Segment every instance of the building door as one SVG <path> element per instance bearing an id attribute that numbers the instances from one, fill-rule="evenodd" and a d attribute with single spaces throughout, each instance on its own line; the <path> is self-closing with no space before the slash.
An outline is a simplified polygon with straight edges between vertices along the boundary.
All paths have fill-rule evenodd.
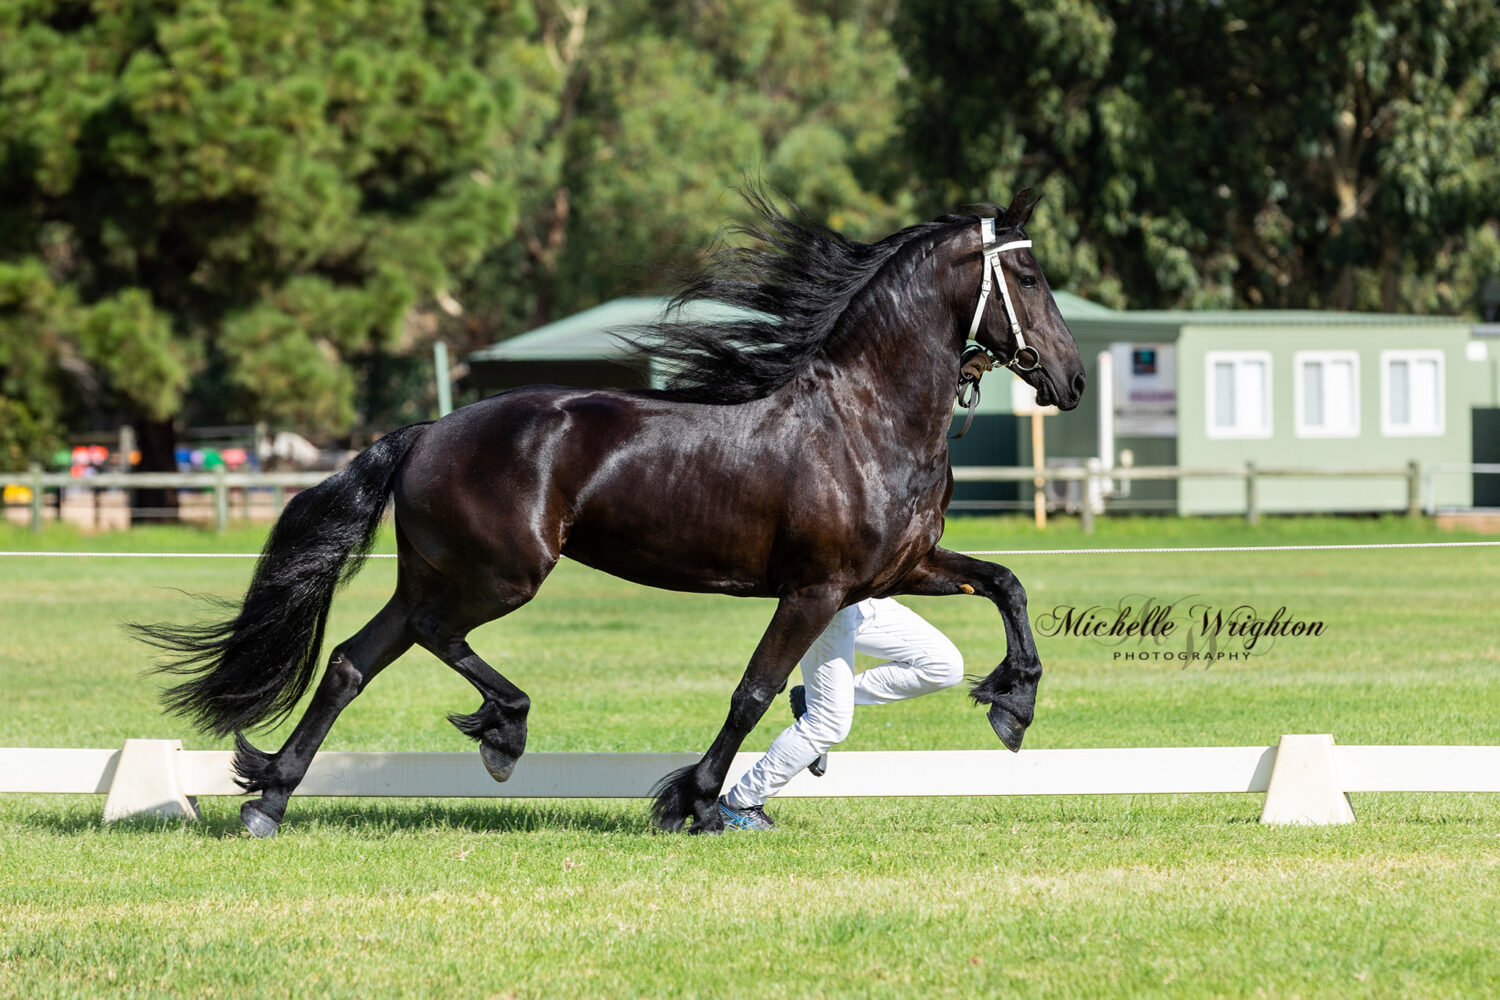
<path id="1" fill-rule="evenodd" d="M 1476 408 L 1472 411 L 1472 433 L 1473 463 L 1478 464 L 1500 465 L 1500 408 Z M 1475 473 L 1473 481 L 1473 503 L 1475 507 L 1500 508 L 1500 473 Z"/>
<path id="2" fill-rule="evenodd" d="M 950 464 L 954 466 L 1015 466 L 1019 464 L 1020 418 L 1010 414 L 978 413 L 970 430 L 963 438 L 949 441 Z M 1018 510 L 1019 486 L 1015 483 L 956 483 L 949 511 L 953 513 L 967 512 L 972 513 Z M 962 426 L 963 415 L 961 411 L 952 423 L 955 429 Z M 1030 434 L 1028 418 L 1026 433 Z"/>

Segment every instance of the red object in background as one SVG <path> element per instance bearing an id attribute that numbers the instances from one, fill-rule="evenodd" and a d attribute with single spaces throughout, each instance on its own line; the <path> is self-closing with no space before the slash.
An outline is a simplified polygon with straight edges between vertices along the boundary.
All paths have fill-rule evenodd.
<path id="1" fill-rule="evenodd" d="M 231 468 L 237 468 L 245 463 L 248 459 L 248 454 L 244 448 L 228 448 L 221 451 L 221 456 L 225 464 Z"/>
<path id="2" fill-rule="evenodd" d="M 75 469 L 74 476 L 81 475 L 76 470 L 81 467 L 96 466 L 103 466 L 109 461 L 110 451 L 107 447 L 101 445 L 83 446 L 73 447 L 69 453 L 71 466 Z"/>

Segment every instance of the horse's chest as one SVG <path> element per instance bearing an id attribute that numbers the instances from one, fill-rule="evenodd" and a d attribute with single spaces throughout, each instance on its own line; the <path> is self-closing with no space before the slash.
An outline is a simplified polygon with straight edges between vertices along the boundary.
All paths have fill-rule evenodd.
<path id="1" fill-rule="evenodd" d="M 877 566 L 904 563 L 912 552 L 924 553 L 935 545 L 942 532 L 946 490 L 945 480 L 913 477 L 896 483 L 886 482 L 864 494 L 864 507 L 850 522 L 858 525 L 863 545 Z"/>
<path id="2" fill-rule="evenodd" d="M 896 547 L 896 558 L 901 559 L 909 559 L 914 562 L 918 560 L 936 545 L 942 534 L 944 523 L 942 508 L 938 505 L 929 505 L 916 510 L 898 540 Z"/>

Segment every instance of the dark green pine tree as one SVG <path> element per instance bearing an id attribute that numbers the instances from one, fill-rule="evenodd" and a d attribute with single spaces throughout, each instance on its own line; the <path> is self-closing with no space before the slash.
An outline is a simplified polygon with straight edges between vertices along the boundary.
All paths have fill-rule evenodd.
<path id="1" fill-rule="evenodd" d="M 858 238 L 877 237 L 911 221 L 908 181 L 892 154 L 899 148 L 901 60 L 888 30 L 889 0 L 713 0 L 627 0 L 590 4 L 577 0 L 538 2 L 539 29 L 532 38 L 510 40 L 523 74 L 512 141 L 496 148 L 495 172 L 519 179 L 520 216 L 514 238 L 497 245 L 462 297 L 473 338 L 514 334 L 612 297 L 671 288 L 679 269 L 712 243 L 728 219 L 750 219 L 732 187 L 763 180 L 814 216 Z"/>
<path id="2" fill-rule="evenodd" d="M 530 33 L 535 27 L 528 4 L 503 0 L 391 0 L 375 4 L 329 0 L 253 3 L 0 0 L 0 398 L 13 414 L 25 413 L 41 441 L 80 396 L 99 395 L 138 424 L 150 465 L 170 464 L 171 424 L 196 380 L 196 402 L 205 415 L 338 431 L 357 417 L 349 356 L 401 349 L 414 308 L 461 284 L 490 245 L 516 223 L 512 180 L 487 169 L 507 133 L 516 77 L 495 39 Z"/>
<path id="3" fill-rule="evenodd" d="M 1500 12 L 1492 0 L 1426 0 L 1404 3 L 1340 0 L 1307 6 L 1260 0 L 1200 0 L 1147 4 L 1110 0 L 968 3 L 904 0 L 895 31 L 911 69 L 905 138 L 931 203 L 1002 197 L 1026 183 L 1046 194 L 1034 218 L 1034 234 L 1056 283 L 1117 306 L 1257 306 L 1469 312 L 1483 275 L 1500 271 Z"/>

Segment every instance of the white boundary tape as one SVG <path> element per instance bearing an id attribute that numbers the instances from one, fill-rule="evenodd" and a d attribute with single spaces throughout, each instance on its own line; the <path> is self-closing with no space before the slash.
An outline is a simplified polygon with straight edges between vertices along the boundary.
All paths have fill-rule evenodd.
<path id="1" fill-rule="evenodd" d="M 1101 555 L 1134 554 L 1223 553 L 1362 550 L 1470 548 L 1500 546 L 1500 541 L 1458 541 L 1452 542 L 1376 543 L 1237 546 L 1171 547 L 1143 547 L 1052 549 L 987 550 L 968 551 L 962 554 L 973 556 L 982 555 Z"/>
<path id="2" fill-rule="evenodd" d="M 994 555 L 1015 556 L 1228 553 L 1315 551 L 1471 548 L 1500 547 L 1500 541 L 1454 541 L 1446 542 L 1317 544 L 1293 545 L 1174 547 L 1141 547 L 1050 549 L 970 550 L 959 553 L 970 556 Z M 0 551 L 0 557 L 95 558 L 234 559 L 258 558 L 261 553 L 176 553 L 36 551 Z M 394 559 L 395 554 L 369 554 L 353 558 L 379 559 Z"/>
<path id="3" fill-rule="evenodd" d="M 1331 735 L 1284 735 L 1276 747 L 1141 748 L 1028 750 L 1015 754 L 1000 750 L 833 752 L 825 778 L 800 773 L 781 793 L 783 797 L 901 797 L 1221 793 L 1266 793 L 1261 822 L 1323 825 L 1353 822 L 1348 792 L 1500 792 L 1500 746 L 1336 746 Z M 663 775 L 700 759 L 694 753 L 533 753 L 522 756 L 510 781 L 497 785 L 486 772 L 477 753 L 324 752 L 317 754 L 297 796 L 545 798 L 644 798 Z M 105 794 L 105 821 L 140 815 L 196 817 L 195 796 L 242 796 L 231 771 L 232 751 L 184 751 L 177 740 L 127 740 L 121 750 L 0 748 L 0 792 Z M 738 753 L 726 782 L 732 784 L 761 754 Z"/>
<path id="4" fill-rule="evenodd" d="M 0 551 L 0 557 L 84 558 L 113 558 L 136 559 L 152 558 L 173 559 L 250 559 L 259 558 L 260 553 L 163 553 L 141 552 L 82 552 L 60 551 Z M 384 559 L 397 558 L 394 554 L 368 554 L 354 558 Z"/>

